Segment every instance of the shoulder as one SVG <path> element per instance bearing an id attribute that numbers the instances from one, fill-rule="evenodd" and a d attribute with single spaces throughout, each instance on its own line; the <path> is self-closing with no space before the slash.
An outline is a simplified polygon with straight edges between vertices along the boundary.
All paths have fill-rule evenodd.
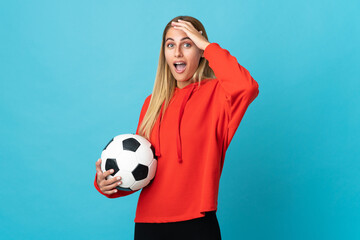
<path id="1" fill-rule="evenodd" d="M 227 102 L 229 99 L 227 92 L 224 89 L 221 82 L 222 81 L 217 78 L 213 78 L 209 79 L 206 79 L 206 84 L 204 84 L 203 89 L 206 93 L 214 97 L 215 96 L 219 98 L 217 99 L 221 102 Z"/>
<path id="2" fill-rule="evenodd" d="M 144 102 L 144 103 L 148 104 L 150 102 L 152 94 L 151 94 L 147 96 Z"/>
<path id="3" fill-rule="evenodd" d="M 142 111 L 146 111 L 149 105 L 151 98 L 152 94 L 148 95 L 145 99 L 142 107 Z"/>

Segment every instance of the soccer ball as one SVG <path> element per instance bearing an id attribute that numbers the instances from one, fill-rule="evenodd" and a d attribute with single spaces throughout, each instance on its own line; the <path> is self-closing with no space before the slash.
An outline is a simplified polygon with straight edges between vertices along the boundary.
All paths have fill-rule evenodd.
<path id="1" fill-rule="evenodd" d="M 157 159 L 154 153 L 154 149 L 150 142 L 145 138 L 139 135 L 133 134 L 123 134 L 115 137 L 106 145 L 101 154 L 101 170 L 104 172 L 114 168 L 114 172 L 107 177 L 107 180 L 121 175 L 121 181 L 123 183 L 115 188 L 126 191 L 133 191 L 138 190 L 148 185 L 153 178 L 154 178 L 157 166 Z"/>

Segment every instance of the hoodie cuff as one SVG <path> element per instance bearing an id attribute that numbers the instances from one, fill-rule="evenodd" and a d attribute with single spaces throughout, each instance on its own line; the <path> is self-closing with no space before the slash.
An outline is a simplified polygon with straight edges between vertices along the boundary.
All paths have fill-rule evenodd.
<path id="1" fill-rule="evenodd" d="M 216 49 L 221 47 L 220 46 L 218 43 L 213 42 L 209 44 L 204 50 L 204 56 L 206 59 L 210 59 L 208 58 L 210 57 L 215 53 L 216 55 Z"/>

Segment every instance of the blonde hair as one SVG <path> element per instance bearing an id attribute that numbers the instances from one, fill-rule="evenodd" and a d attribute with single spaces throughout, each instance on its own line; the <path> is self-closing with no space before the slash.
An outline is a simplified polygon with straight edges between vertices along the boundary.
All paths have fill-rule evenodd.
<path id="1" fill-rule="evenodd" d="M 168 30 L 172 27 L 171 22 L 179 19 L 190 22 L 198 31 L 202 31 L 202 35 L 208 40 L 207 34 L 204 27 L 200 21 L 195 18 L 188 16 L 179 16 L 172 19 L 165 27 L 163 33 L 159 59 L 158 66 L 151 98 L 149 104 L 146 114 L 144 116 L 140 126 L 139 127 L 139 132 L 138 134 L 143 136 L 149 140 L 152 129 L 160 112 L 161 107 L 164 101 L 165 101 L 163 112 L 161 117 L 163 116 L 167 107 L 168 106 L 174 92 L 176 85 L 176 79 L 173 77 L 165 58 L 164 49 L 165 37 Z M 208 61 L 202 57 L 199 62 L 199 65 L 192 77 L 194 81 L 199 83 L 200 86 L 200 80 L 211 78 L 215 78 L 215 75 L 213 71 L 209 66 Z"/>

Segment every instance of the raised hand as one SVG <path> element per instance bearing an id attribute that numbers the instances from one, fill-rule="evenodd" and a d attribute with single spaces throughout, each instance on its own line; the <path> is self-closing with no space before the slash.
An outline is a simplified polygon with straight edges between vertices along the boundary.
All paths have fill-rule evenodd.
<path id="1" fill-rule="evenodd" d="M 101 159 L 97 159 L 99 160 L 96 162 L 97 182 L 98 185 L 101 191 L 106 194 L 112 194 L 117 192 L 117 191 L 116 187 L 122 183 L 120 180 L 121 180 L 121 177 L 115 177 L 111 179 L 107 180 L 106 181 L 106 177 L 113 173 L 114 170 L 113 169 L 107 170 L 109 171 L 102 172 L 100 165 L 101 165 Z"/>
<path id="2" fill-rule="evenodd" d="M 176 29 L 183 30 L 187 35 L 195 44 L 199 49 L 203 50 L 211 43 L 202 35 L 202 31 L 197 31 L 193 25 L 190 22 L 182 20 L 179 19 L 178 22 L 174 22 L 174 21 L 171 23 L 174 28 Z"/>

